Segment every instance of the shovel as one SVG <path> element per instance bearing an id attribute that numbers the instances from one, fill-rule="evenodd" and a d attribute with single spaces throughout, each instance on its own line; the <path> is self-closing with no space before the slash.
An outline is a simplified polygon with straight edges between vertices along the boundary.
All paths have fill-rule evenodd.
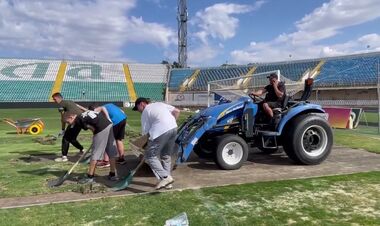
<path id="1" fill-rule="evenodd" d="M 144 164 L 145 158 L 141 153 L 140 158 L 142 155 L 142 157 L 139 163 L 135 169 L 129 172 L 129 174 L 119 182 L 111 189 L 114 191 L 118 191 L 123 190 L 129 186 L 131 184 L 133 177 L 135 174 L 141 167 Z M 143 149 L 146 145 L 148 141 L 148 137 L 147 135 L 139 137 L 135 140 L 130 142 L 130 147 L 135 150 L 139 150 Z"/>
<path id="2" fill-rule="evenodd" d="M 81 161 L 80 162 L 80 163 L 85 164 L 89 164 L 90 163 L 91 155 L 86 155 L 88 156 L 83 157 Z"/>
<path id="3" fill-rule="evenodd" d="M 135 169 L 129 172 L 129 174 L 123 179 L 115 185 L 112 189 L 114 191 L 118 191 L 123 190 L 128 187 L 131 183 L 135 174 L 141 167 L 144 163 L 145 159 L 144 155 L 141 159 L 141 160 Z"/>
<path id="4" fill-rule="evenodd" d="M 91 149 L 92 145 L 81 155 L 81 156 L 77 161 L 62 177 L 55 179 L 49 181 L 48 184 L 49 187 L 57 187 L 63 184 L 63 183 L 69 176 L 73 170 L 78 164 L 80 162 L 81 162 L 84 157 Z"/>

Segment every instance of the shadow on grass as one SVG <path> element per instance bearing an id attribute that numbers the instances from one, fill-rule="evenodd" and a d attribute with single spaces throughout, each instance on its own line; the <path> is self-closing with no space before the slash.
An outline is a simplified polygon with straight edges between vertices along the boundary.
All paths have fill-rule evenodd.
<path id="1" fill-rule="evenodd" d="M 49 175 L 60 176 L 65 171 L 61 170 L 48 168 L 40 168 L 42 169 L 28 170 L 23 170 L 17 171 L 18 173 L 34 175 L 42 176 L 45 175 Z"/>
<path id="2" fill-rule="evenodd" d="M 69 156 L 69 162 L 72 162 L 72 164 L 65 164 L 61 166 L 65 169 L 59 168 L 49 168 L 47 167 L 38 169 L 28 170 L 20 170 L 16 172 L 23 174 L 29 174 L 29 175 L 46 177 L 46 187 L 48 182 L 48 181 L 55 180 L 64 176 L 73 165 L 81 156 L 77 155 L 75 156 Z M 28 151 L 26 156 L 23 156 L 17 159 L 27 163 L 34 162 L 45 162 L 48 164 L 58 164 L 53 161 L 59 155 L 35 151 Z M 131 170 L 135 169 L 139 162 L 139 159 L 135 156 L 126 156 L 126 163 L 122 165 L 120 164 L 116 164 L 116 169 L 119 177 L 123 179 L 128 175 Z M 94 181 L 100 185 L 110 188 L 114 187 L 119 181 L 111 181 L 107 178 L 108 174 L 109 168 L 97 168 L 96 171 Z M 74 168 L 74 170 L 67 178 L 63 184 L 77 184 L 79 180 L 86 175 L 86 170 L 76 173 Z M 134 176 L 136 178 L 144 178 L 155 177 L 148 165 L 144 164 L 136 173 Z M 143 188 L 142 189 L 136 188 L 129 188 L 125 189 L 135 193 L 147 192 L 148 189 L 155 186 L 152 184 L 134 180 L 131 184 L 134 184 L 143 187 L 147 187 L 147 190 Z M 78 163 L 86 166 L 87 168 L 88 164 L 86 163 Z M 15 152 L 13 153 L 25 154 L 25 152 Z"/>
<path id="3" fill-rule="evenodd" d="M 36 162 L 43 162 L 54 161 L 56 158 L 61 157 L 61 153 L 54 153 L 42 152 L 38 150 L 32 150 L 28 151 L 14 151 L 9 153 L 14 153 L 22 155 L 23 156 L 18 158 L 18 159 L 27 163 Z M 77 153 L 69 154 L 68 158 L 68 162 L 74 163 L 80 158 L 80 154 L 78 151 Z"/>
<path id="4" fill-rule="evenodd" d="M 68 171 L 66 170 L 55 169 L 47 168 L 41 168 L 43 169 L 29 170 L 21 170 L 16 172 L 23 174 L 27 174 L 35 176 L 46 176 L 46 185 L 48 188 L 48 185 L 49 181 L 53 181 L 64 177 Z M 84 177 L 86 173 L 84 172 L 73 172 L 65 179 L 64 184 L 78 184 L 78 186 L 83 186 L 77 182 Z M 117 182 L 111 181 L 109 181 L 106 176 L 95 176 L 95 182 L 99 184 L 109 188 L 113 187 L 116 183 Z M 57 187 L 53 187 L 50 189 L 54 189 Z"/>
<path id="5" fill-rule="evenodd" d="M 266 154 L 262 152 L 254 151 L 253 151 L 248 155 L 247 162 L 249 162 L 262 164 L 269 165 L 294 165 L 294 161 L 293 163 L 284 152 L 280 152 L 271 154 Z M 213 171 L 220 170 L 220 169 L 216 164 L 213 159 L 204 159 L 191 156 L 191 158 L 189 158 L 187 166 L 191 168 L 203 170 Z"/>
<path id="6" fill-rule="evenodd" d="M 36 162 L 42 162 L 51 161 L 58 157 L 58 156 L 54 154 L 42 153 L 39 153 L 35 154 L 31 154 L 27 156 L 20 157 L 17 159 L 23 161 L 27 163 Z"/>
<path id="7" fill-rule="evenodd" d="M 18 133 L 14 131 L 15 132 L 6 132 L 6 134 L 15 135 L 19 134 Z M 31 135 L 27 133 L 21 134 L 21 133 L 18 135 Z"/>
<path id="8" fill-rule="evenodd" d="M 46 184 L 45 182 L 46 187 L 50 187 L 48 185 L 49 181 L 56 180 L 63 177 L 67 172 L 66 170 L 57 169 L 45 168 L 40 168 L 42 169 L 28 170 L 21 170 L 16 172 L 23 174 L 27 174 L 35 176 L 41 176 L 46 177 Z M 71 173 L 69 177 L 66 179 L 64 183 L 75 184 L 78 182 L 78 179 L 83 177 L 84 173 Z M 50 189 L 55 189 L 54 187 Z"/>

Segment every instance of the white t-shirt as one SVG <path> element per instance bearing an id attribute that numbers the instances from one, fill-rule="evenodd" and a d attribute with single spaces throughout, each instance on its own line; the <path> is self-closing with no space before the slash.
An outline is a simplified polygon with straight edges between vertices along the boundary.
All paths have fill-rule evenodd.
<path id="1" fill-rule="evenodd" d="M 152 140 L 160 136 L 168 131 L 177 127 L 176 119 L 171 112 L 176 108 L 172 106 L 161 102 L 152 103 L 147 105 L 142 113 L 141 119 L 142 127 L 142 134 L 144 135 L 149 133 L 149 139 Z"/>

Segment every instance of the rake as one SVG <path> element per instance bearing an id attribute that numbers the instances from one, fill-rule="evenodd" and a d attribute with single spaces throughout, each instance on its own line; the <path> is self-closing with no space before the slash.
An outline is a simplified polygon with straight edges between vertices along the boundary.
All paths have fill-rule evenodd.
<path id="1" fill-rule="evenodd" d="M 63 183 L 69 176 L 73 170 L 78 164 L 80 162 L 81 162 L 85 155 L 91 150 L 92 146 L 92 144 L 80 157 L 74 165 L 67 171 L 66 172 L 63 176 L 56 179 L 51 180 L 48 182 L 48 186 L 51 187 L 57 187 L 63 184 Z"/>

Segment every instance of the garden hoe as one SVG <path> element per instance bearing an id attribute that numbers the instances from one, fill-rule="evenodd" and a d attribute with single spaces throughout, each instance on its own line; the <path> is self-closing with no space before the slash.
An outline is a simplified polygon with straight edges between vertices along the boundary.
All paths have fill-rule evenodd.
<path id="1" fill-rule="evenodd" d="M 92 144 L 81 156 L 77 161 L 62 177 L 49 181 L 48 184 L 49 187 L 56 187 L 62 185 L 63 183 L 69 176 L 73 170 L 78 164 L 80 162 L 81 162 L 85 155 L 91 150 L 92 146 Z"/>

